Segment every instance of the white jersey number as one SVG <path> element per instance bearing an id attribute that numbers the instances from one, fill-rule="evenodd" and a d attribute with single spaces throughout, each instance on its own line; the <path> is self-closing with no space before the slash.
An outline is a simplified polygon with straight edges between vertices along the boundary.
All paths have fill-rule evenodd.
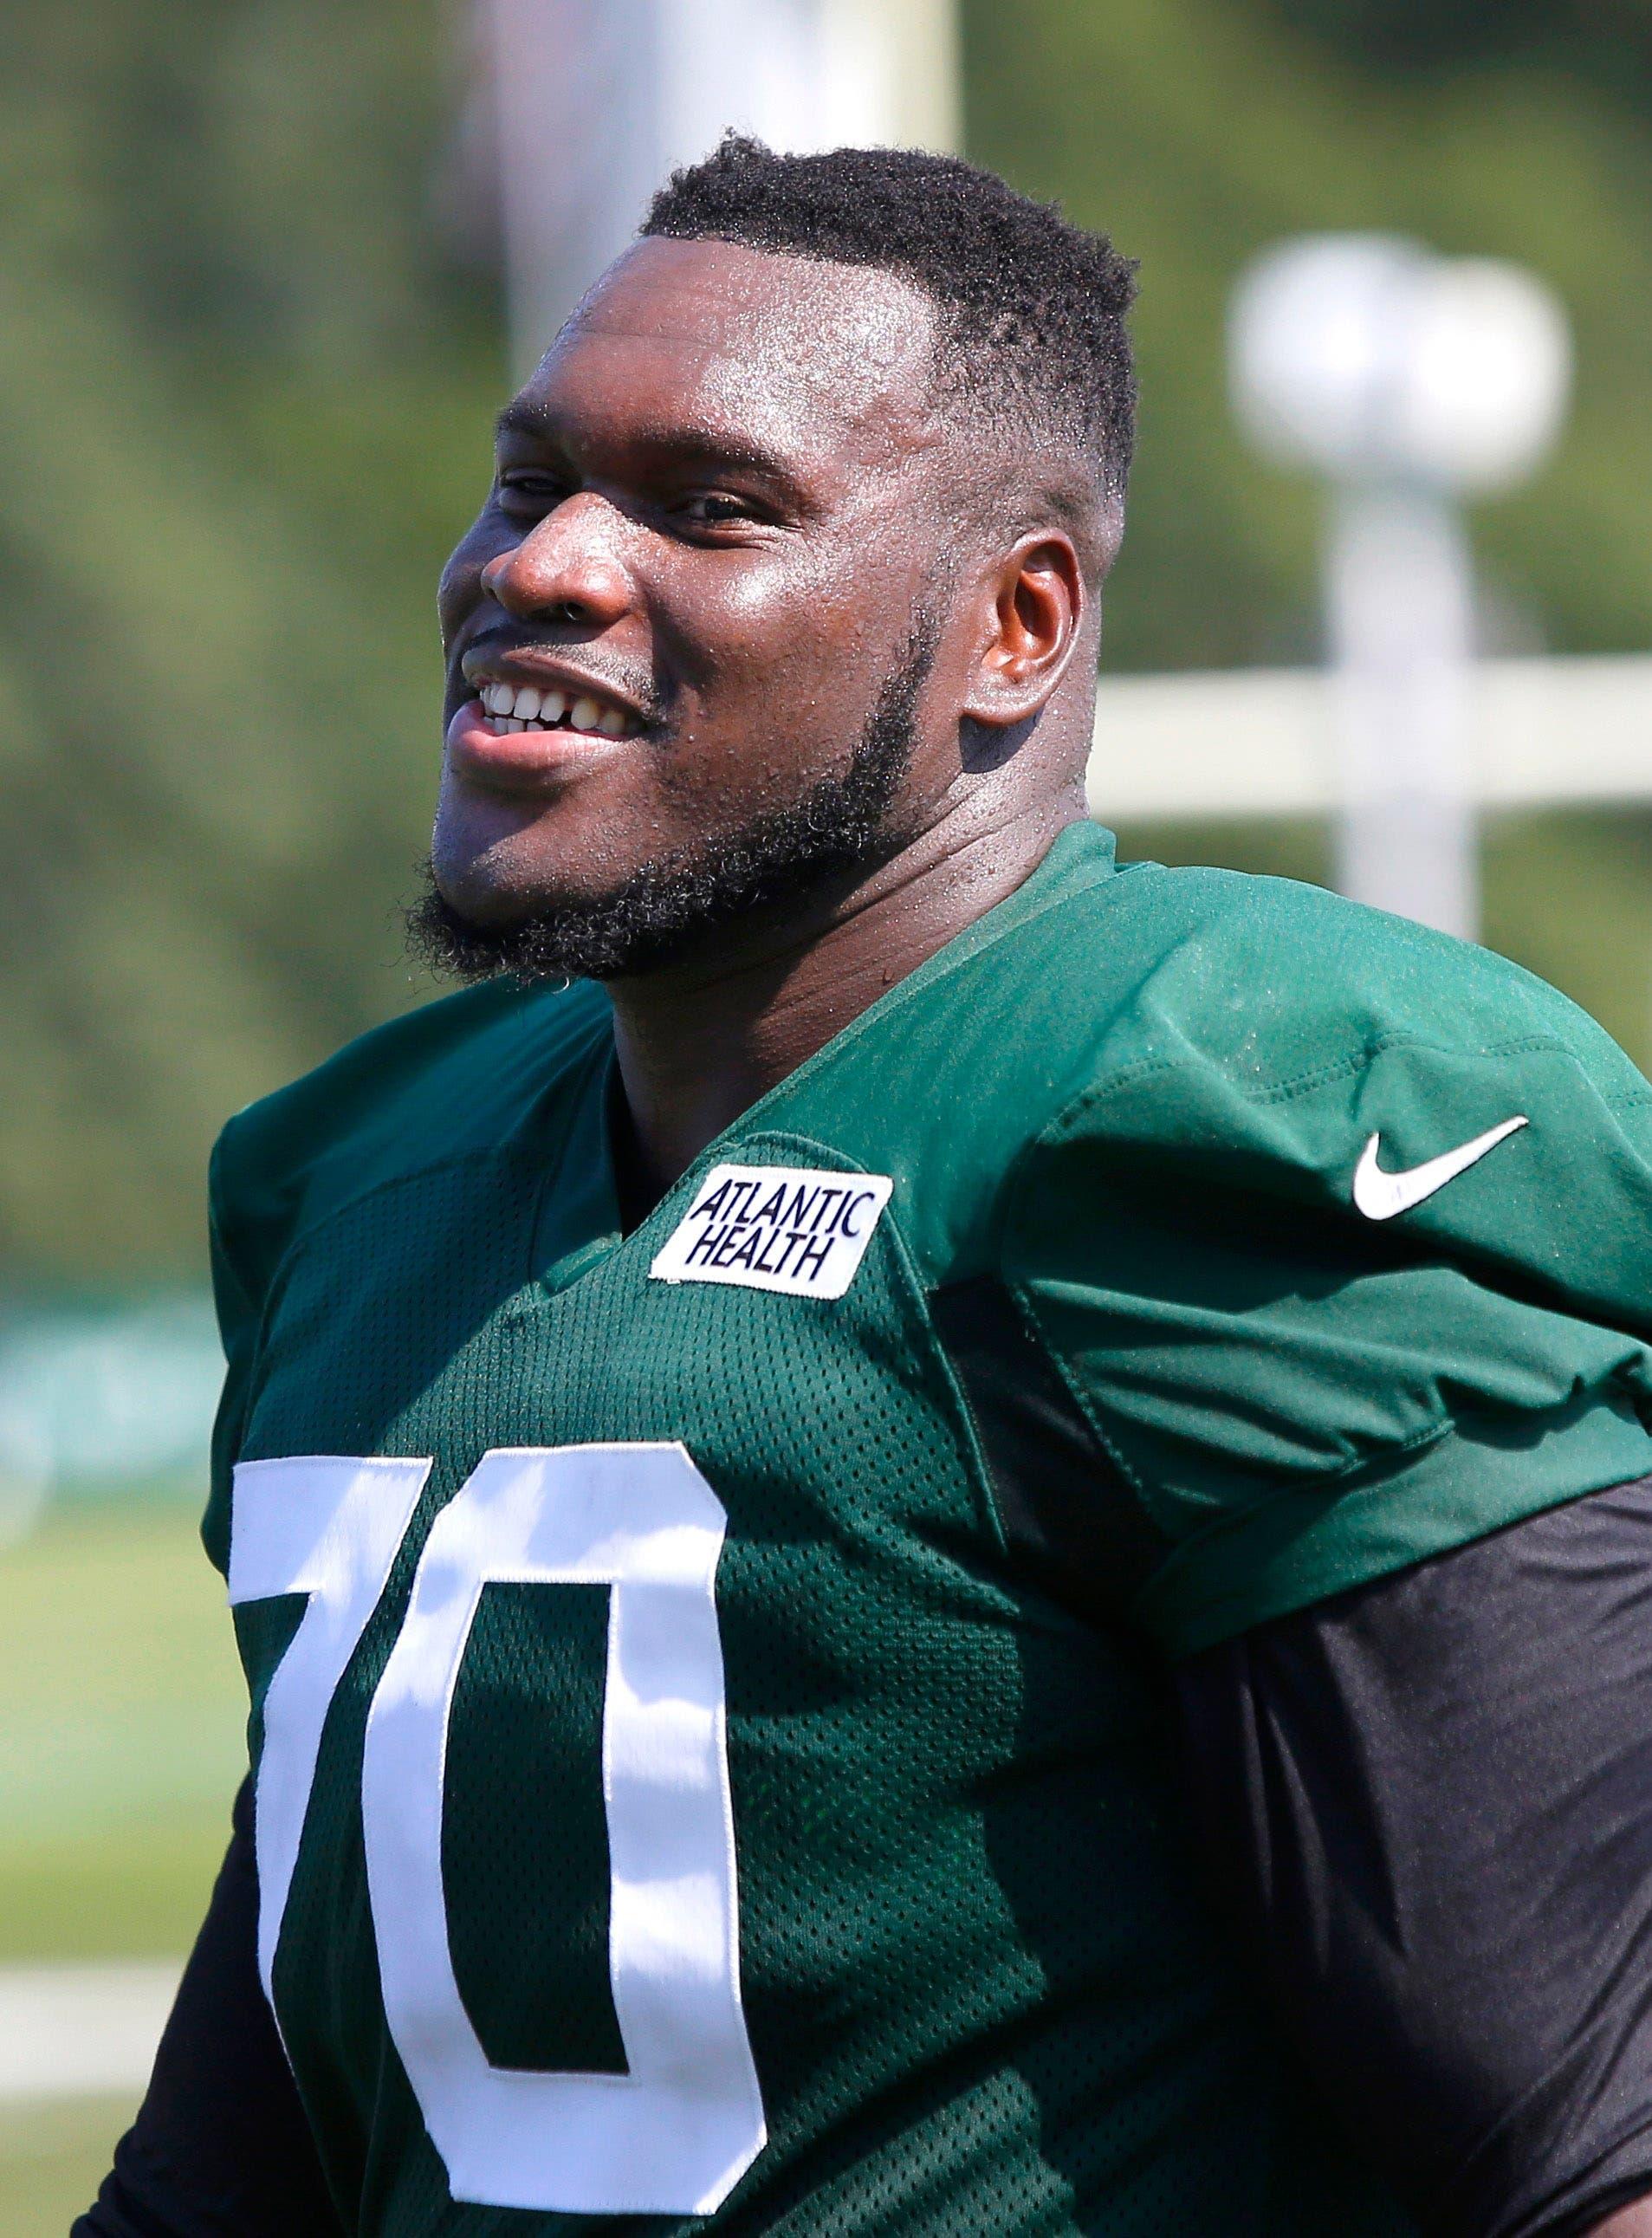
<path id="1" fill-rule="evenodd" d="M 720 1501 L 680 1445 L 643 1444 L 491 1451 L 433 1522 L 418 1566 L 407 1613 L 372 1702 L 363 1746 L 362 1803 L 368 1885 L 387 2023 L 457 2201 L 572 2214 L 710 2214 L 725 2197 L 765 2143 L 763 2109 L 740 1999 L 737 1882 L 715 1577 L 727 1520 Z M 611 1873 L 609 1974 L 628 2070 L 623 2075 L 506 2069 L 491 2065 L 464 2008 L 451 1958 L 440 1862 L 445 1751 L 453 1694 L 484 1586 L 500 1581 L 611 1586 L 602 1748 Z M 431 1463 L 317 1457 L 241 1463 L 234 1473 L 230 1601 L 307 1592 L 308 1607 L 267 1690 L 256 1801 L 260 1967 L 268 1992 L 328 1703 L 384 1586 Z"/>

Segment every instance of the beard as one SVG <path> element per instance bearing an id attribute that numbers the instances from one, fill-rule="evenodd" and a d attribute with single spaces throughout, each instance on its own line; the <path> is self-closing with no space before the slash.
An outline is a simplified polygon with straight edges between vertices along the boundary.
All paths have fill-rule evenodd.
<path id="1" fill-rule="evenodd" d="M 529 983 L 624 977 L 661 967 L 691 950 L 708 935 L 752 911 L 796 904 L 834 877 L 872 866 L 893 850 L 891 812 L 913 757 L 918 699 L 933 661 L 938 632 L 933 618 L 922 615 L 881 689 L 845 771 L 817 780 L 795 804 L 763 811 L 734 831 L 644 864 L 604 893 L 555 902 L 502 925 L 484 925 L 466 917 L 439 891 L 430 863 L 421 865 L 425 891 L 406 912 L 409 952 L 431 970 L 470 983 L 506 976 Z"/>

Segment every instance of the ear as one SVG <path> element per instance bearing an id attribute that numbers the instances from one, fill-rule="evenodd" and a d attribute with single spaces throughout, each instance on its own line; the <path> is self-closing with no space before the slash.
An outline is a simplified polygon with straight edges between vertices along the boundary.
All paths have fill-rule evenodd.
<path id="1" fill-rule="evenodd" d="M 1046 529 L 1021 539 L 1007 554 L 984 586 L 989 603 L 973 679 L 961 712 L 979 724 L 1001 729 L 1028 721 L 1041 711 L 1067 668 L 1087 614 L 1087 593 L 1076 548 L 1063 533 Z"/>

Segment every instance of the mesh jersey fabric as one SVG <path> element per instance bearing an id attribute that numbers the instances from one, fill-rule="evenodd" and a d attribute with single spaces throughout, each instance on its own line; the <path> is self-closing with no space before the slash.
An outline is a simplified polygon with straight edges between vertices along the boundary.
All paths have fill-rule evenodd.
<path id="1" fill-rule="evenodd" d="M 1647 1468 L 1648 1089 L 1609 1043 L 1560 997 L 1507 964 L 1302 888 L 1113 864 L 1104 834 L 1068 832 L 1021 891 L 872 1008 L 722 1137 L 632 1236 L 620 1237 L 604 1121 L 612 1036 L 603 997 L 488 989 L 432 1004 L 230 1123 L 214 1160 L 214 1241 L 228 1365 L 206 1539 L 231 1564 L 234 1465 L 310 1455 L 420 1457 L 431 1464 L 408 1528 L 327 1705 L 273 1970 L 274 2008 L 342 2220 L 365 2238 L 597 2232 L 618 2218 L 456 2199 L 385 2010 L 362 1831 L 363 1745 L 432 1526 L 488 1452 L 680 1441 L 727 1513 L 716 1579 L 743 2010 L 768 2130 L 764 2148 L 710 2218 L 719 2233 L 915 2238 L 983 2230 L 1149 2238 L 1206 2227 L 1281 2237 L 1404 2229 L 1378 2174 L 1331 2134 L 1206 1918 L 1173 1791 L 1164 1659 Z M 466 2014 L 494 2069 L 623 2076 L 602 1767 L 604 1595 L 599 1587 L 501 1583 L 483 1587 L 453 1696 L 439 1836 L 447 1942 Z M 1005 1529 L 980 1430 L 931 1308 L 941 1293 L 997 1285 L 1020 1334 L 1090 1427 L 1148 1561 L 1116 1619 L 1073 1607 Z M 717 1161 L 892 1178 L 890 1202 L 841 1298 L 650 1278 L 650 1266 Z M 1347 1196 L 1365 1129 L 1412 1164 L 1492 1124 L 1514 1094 L 1528 1129 L 1405 1219 L 1375 1228 Z M 259 1759 L 264 1701 L 305 1606 L 290 1593 L 237 1607 Z M 649 2236 L 707 2226 L 696 2215 L 630 2215 Z"/>

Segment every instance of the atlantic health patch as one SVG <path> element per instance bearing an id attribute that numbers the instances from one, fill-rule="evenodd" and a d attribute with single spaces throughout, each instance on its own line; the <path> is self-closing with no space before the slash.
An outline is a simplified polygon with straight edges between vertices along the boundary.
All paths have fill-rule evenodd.
<path id="1" fill-rule="evenodd" d="M 651 1263 L 651 1278 L 671 1282 L 697 1281 L 737 1285 L 799 1295 L 836 1299 L 846 1292 L 894 1188 L 890 1177 L 856 1173 L 721 1164 L 706 1175 L 691 1208 Z"/>

